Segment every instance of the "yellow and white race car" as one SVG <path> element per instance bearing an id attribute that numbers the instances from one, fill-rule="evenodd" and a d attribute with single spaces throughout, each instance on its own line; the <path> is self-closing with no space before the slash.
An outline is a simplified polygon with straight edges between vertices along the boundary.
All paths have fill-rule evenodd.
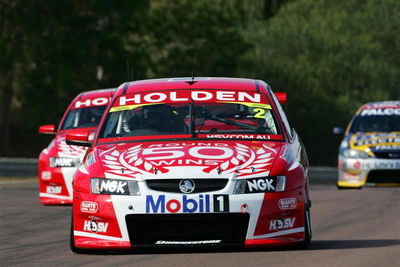
<path id="1" fill-rule="evenodd" d="M 365 104 L 358 110 L 348 126 L 344 134 L 344 138 L 339 149 L 337 186 L 339 189 L 352 188 L 360 188 L 366 185 L 400 185 L 400 101 L 385 101 Z M 343 130 L 337 127 L 333 129 L 335 134 L 342 134 Z"/>

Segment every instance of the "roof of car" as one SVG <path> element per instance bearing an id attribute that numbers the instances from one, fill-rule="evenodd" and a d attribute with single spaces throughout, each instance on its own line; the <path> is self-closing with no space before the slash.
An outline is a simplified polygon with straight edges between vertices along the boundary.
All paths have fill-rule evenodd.
<path id="1" fill-rule="evenodd" d="M 87 91 L 80 93 L 78 97 L 80 99 L 88 99 L 102 97 L 111 97 L 116 92 L 117 88 L 108 88 L 106 89 L 102 89 Z"/>
<path id="2" fill-rule="evenodd" d="M 154 79 L 144 80 L 129 82 L 122 84 L 118 89 L 117 95 L 124 94 L 130 94 L 135 92 L 144 91 L 162 90 L 197 89 L 207 89 L 238 90 L 255 91 L 259 90 L 259 83 L 260 81 L 252 79 L 236 78 L 212 77 L 181 77 L 179 78 L 170 78 Z"/>
<path id="3" fill-rule="evenodd" d="M 362 106 L 360 110 L 369 109 L 386 108 L 400 108 L 400 101 L 382 101 L 380 102 L 373 102 L 367 103 Z"/>

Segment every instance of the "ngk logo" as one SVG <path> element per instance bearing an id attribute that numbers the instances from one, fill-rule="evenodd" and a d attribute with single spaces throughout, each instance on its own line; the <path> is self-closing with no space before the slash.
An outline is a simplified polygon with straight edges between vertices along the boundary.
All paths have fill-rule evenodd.
<path id="1" fill-rule="evenodd" d="M 270 178 L 260 178 L 256 179 L 248 179 L 247 182 L 247 190 L 245 190 L 249 193 L 264 192 L 274 192 L 275 190 L 275 186 L 274 186 L 276 182 L 274 179 Z"/>
<path id="2" fill-rule="evenodd" d="M 104 193 L 108 193 L 125 194 L 128 190 L 127 186 L 127 182 L 114 180 L 105 180 L 105 179 L 101 181 L 100 188 L 100 192 Z"/>
<path id="3" fill-rule="evenodd" d="M 78 100 L 78 101 L 75 102 L 75 108 L 88 107 L 94 106 L 98 106 L 107 105 L 109 101 L 109 99 L 105 97 L 98 97 L 100 98 L 91 99 L 87 99 L 83 101 Z"/>
<path id="4" fill-rule="evenodd" d="M 281 230 L 291 228 L 293 227 L 295 222 L 295 218 L 287 218 L 285 219 L 280 219 L 272 220 L 270 221 L 269 230 L 272 231 Z"/>
<path id="5" fill-rule="evenodd" d="M 89 221 L 90 220 L 85 220 L 84 223 L 84 228 L 83 226 L 84 231 L 90 231 L 94 233 L 98 232 L 100 233 L 104 233 L 106 232 L 108 227 L 108 223 L 102 222 L 96 222 L 95 220 Z"/>

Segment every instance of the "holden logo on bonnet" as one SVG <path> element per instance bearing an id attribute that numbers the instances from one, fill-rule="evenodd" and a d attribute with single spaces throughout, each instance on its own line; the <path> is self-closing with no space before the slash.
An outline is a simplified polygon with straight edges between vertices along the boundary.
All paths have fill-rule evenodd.
<path id="1" fill-rule="evenodd" d="M 182 193 L 191 193 L 193 192 L 195 188 L 195 184 L 193 180 L 191 179 L 182 179 L 179 184 L 179 188 Z"/>

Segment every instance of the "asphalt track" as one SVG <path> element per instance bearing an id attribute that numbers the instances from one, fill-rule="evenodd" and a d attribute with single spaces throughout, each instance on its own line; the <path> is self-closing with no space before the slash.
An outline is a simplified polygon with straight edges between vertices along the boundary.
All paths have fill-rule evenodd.
<path id="1" fill-rule="evenodd" d="M 37 183 L 33 180 L 23 180 L 14 182 L 0 181 L 0 266 L 102 266 L 120 266 L 124 265 L 137 266 L 276 266 L 400 266 L 400 188 L 367 188 L 357 191 L 339 191 L 332 185 L 311 185 L 313 232 L 313 240 L 309 250 L 281 249 L 273 249 L 238 251 L 233 250 L 213 251 L 195 250 L 175 252 L 155 251 L 145 251 L 133 253 L 118 253 L 102 255 L 83 255 L 73 254 L 69 248 L 70 206 L 43 206 L 39 204 L 37 193 Z"/>

